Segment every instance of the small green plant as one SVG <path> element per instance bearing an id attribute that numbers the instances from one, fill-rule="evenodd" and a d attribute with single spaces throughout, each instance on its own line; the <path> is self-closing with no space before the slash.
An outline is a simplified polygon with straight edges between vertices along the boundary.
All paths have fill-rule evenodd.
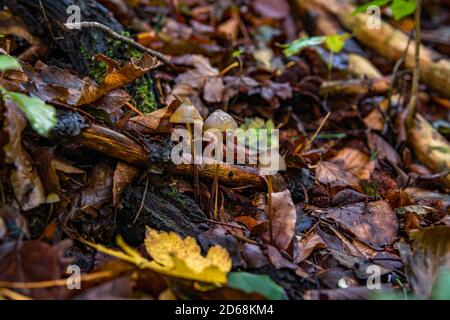
<path id="1" fill-rule="evenodd" d="M 400 20 L 414 13 L 416 9 L 417 4 L 415 0 L 375 0 L 358 7 L 353 13 L 353 15 L 356 14 L 366 12 L 370 6 L 377 6 L 382 7 L 387 5 L 391 5 L 390 6 L 393 16 L 395 20 Z"/>

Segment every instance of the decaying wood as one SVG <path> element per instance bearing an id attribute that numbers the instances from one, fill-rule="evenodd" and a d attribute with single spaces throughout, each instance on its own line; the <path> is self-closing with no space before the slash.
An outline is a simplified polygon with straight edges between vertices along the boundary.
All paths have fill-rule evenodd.
<path id="1" fill-rule="evenodd" d="M 358 40 L 389 60 L 395 62 L 400 59 L 407 46 L 408 38 L 406 34 L 387 23 L 382 21 L 380 29 L 372 29 L 368 28 L 367 23 L 370 15 L 364 14 L 351 15 L 355 8 L 350 4 L 348 0 L 302 0 L 313 3 L 318 4 L 323 8 L 338 17 L 341 22 Z M 444 96 L 450 97 L 450 60 L 444 58 L 433 50 L 421 45 L 420 66 L 420 76 L 423 82 L 427 84 L 430 88 L 435 90 Z M 405 64 L 407 68 L 414 68 L 415 54 L 415 46 L 413 41 L 409 47 L 405 60 Z"/>
<path id="2" fill-rule="evenodd" d="M 320 95 L 323 96 L 329 95 L 332 96 L 370 96 L 385 95 L 389 91 L 390 81 L 390 77 L 383 77 L 385 78 L 373 79 L 355 79 L 345 80 L 327 81 L 323 83 L 320 89 Z"/>
<path id="3" fill-rule="evenodd" d="M 132 139 L 122 134 L 102 126 L 93 124 L 87 128 L 83 129 L 79 136 L 75 137 L 75 141 L 85 146 L 126 162 L 145 167 L 148 163 L 149 156 L 143 147 Z M 251 186 L 260 189 L 264 189 L 266 185 L 265 180 L 259 175 L 257 169 L 235 165 L 221 164 L 219 167 L 219 180 L 222 184 L 230 186 Z M 193 172 L 190 165 L 179 165 L 167 164 L 166 168 L 168 172 L 175 173 L 186 176 L 191 176 Z M 201 167 L 199 172 L 202 177 L 210 179 L 214 177 L 215 166 L 211 165 L 206 165 Z"/>

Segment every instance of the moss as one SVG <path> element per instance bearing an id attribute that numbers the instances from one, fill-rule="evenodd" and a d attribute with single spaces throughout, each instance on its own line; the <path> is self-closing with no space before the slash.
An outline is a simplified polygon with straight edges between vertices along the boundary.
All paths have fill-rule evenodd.
<path id="1" fill-rule="evenodd" d="M 135 83 L 131 85 L 126 88 L 128 92 L 132 95 L 132 99 L 134 104 L 138 109 L 144 113 L 148 113 L 153 111 L 158 108 L 158 104 L 154 92 L 152 79 L 149 77 L 145 77 L 138 79 Z"/>
<path id="2" fill-rule="evenodd" d="M 152 79 L 148 76 L 144 76 L 125 88 L 124 89 L 130 93 L 132 97 L 132 102 L 141 112 L 148 113 L 158 109 L 158 103 L 154 91 Z M 143 55 L 141 51 L 133 47 L 131 47 L 118 40 L 109 40 L 108 50 L 105 54 L 109 57 L 118 60 L 116 57 L 121 57 L 120 62 L 124 62 L 128 61 L 132 58 L 139 58 Z M 83 45 L 80 49 L 82 54 L 86 61 L 91 61 L 88 66 L 88 75 L 98 83 L 101 83 L 106 73 L 107 67 L 105 63 L 91 60 L 91 56 L 87 49 Z M 121 34 L 130 38 L 130 33 L 126 31 Z"/>

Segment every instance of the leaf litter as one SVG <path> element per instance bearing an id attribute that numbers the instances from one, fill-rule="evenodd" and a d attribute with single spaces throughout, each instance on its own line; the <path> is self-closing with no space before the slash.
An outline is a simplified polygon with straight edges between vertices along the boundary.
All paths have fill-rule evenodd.
<path id="1" fill-rule="evenodd" d="M 105 45 L 93 47 L 60 24 L 52 27 L 63 35 L 53 47 L 45 48 L 47 34 L 40 34 L 32 23 L 27 24 L 15 6 L 2 8 L 0 19 L 0 87 L 0 181 L 0 298 L 23 297 L 37 299 L 88 299 L 141 297 L 155 299 L 350 299 L 395 298 L 448 299 L 450 219 L 448 142 L 449 134 L 445 131 L 449 108 L 445 77 L 425 75 L 421 89 L 413 128 L 405 124 L 405 110 L 411 96 L 409 68 L 400 64 L 393 86 L 382 86 L 395 68 L 391 52 L 362 43 L 358 32 L 334 8 L 337 1 L 292 2 L 271 0 L 212 2 L 202 0 L 164 8 L 156 1 L 101 1 L 90 1 L 88 7 L 116 27 L 100 36 L 90 28 L 85 36 Z M 169 135 L 183 124 L 170 121 L 177 108 L 189 101 L 203 120 L 219 108 L 229 114 L 243 130 L 251 130 L 256 141 L 262 129 L 280 129 L 280 147 L 287 169 L 271 177 L 271 189 L 256 165 L 220 165 L 217 173 L 214 165 L 175 165 L 169 160 L 174 145 Z M 393 0 L 386 18 L 393 26 L 407 32 L 414 7 Z M 75 293 L 65 289 L 69 263 L 81 267 L 83 290 Z M 425 47 L 441 58 L 444 73 L 450 50 L 448 44 L 434 43 L 430 35 Z M 450 15 L 439 1 L 421 9 L 428 12 L 437 12 L 443 22 Z M 373 267 L 380 271 L 380 287 L 374 291 L 367 286 Z M 427 18 L 423 18 L 423 33 L 436 35 Z M 136 40 L 121 42 L 113 34 L 122 29 L 122 37 Z M 146 12 L 156 8 L 161 9 L 158 20 Z M 44 0 L 42 6 L 50 14 L 52 0 Z M 317 25 L 305 16 L 319 12 Z M 29 11 L 32 3 L 20 0 Z"/>

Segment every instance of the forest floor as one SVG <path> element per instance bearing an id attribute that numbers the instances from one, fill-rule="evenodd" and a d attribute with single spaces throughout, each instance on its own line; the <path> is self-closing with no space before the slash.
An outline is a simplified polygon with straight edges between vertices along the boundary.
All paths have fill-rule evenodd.
<path id="1" fill-rule="evenodd" d="M 346 0 L 113 0 L 77 1 L 78 7 L 68 0 L 0 0 L 0 299 L 310 299 L 450 299 L 450 143 L 450 4 L 448 0 L 422 0 L 420 26 L 421 46 L 416 45 L 415 16 L 411 1 L 398 1 L 366 15 L 366 6 L 353 14 L 359 4 Z M 245 163 L 238 163 L 240 149 L 223 154 L 219 162 L 176 163 L 174 132 L 189 132 L 183 141 L 189 147 L 191 132 L 201 154 L 238 127 L 250 138 L 242 144 Z M 276 166 L 269 171 L 262 159 L 263 150 L 279 150 Z M 221 129 L 218 135 L 203 134 L 207 127 Z M 258 147 L 258 160 L 253 164 L 251 151 Z M 238 145 L 238 140 L 230 139 L 225 147 Z M 192 156 L 190 147 L 184 159 Z"/>

